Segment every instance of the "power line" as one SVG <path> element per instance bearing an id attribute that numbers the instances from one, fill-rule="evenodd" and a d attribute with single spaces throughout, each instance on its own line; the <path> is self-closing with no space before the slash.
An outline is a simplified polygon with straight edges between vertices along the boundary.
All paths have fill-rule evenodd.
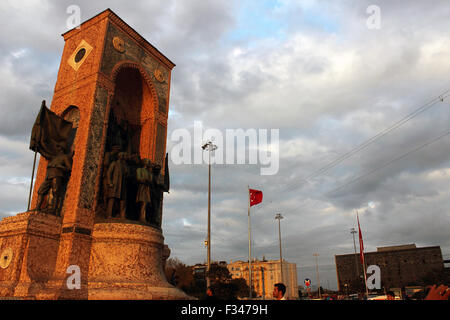
<path id="1" fill-rule="evenodd" d="M 377 134 L 346 153 L 340 156 L 325 166 L 315 171 L 304 179 L 301 179 L 307 183 L 311 182 L 311 179 L 327 172 L 336 166 L 357 153 L 365 149 L 370 145 L 406 123 L 415 117 L 434 106 L 439 102 L 443 102 L 450 94 L 450 89 L 449 89 L 420 107 L 406 116 L 389 127 L 383 130 Z M 294 188 L 290 188 L 299 182 L 293 182 L 293 183 L 285 185 L 285 189 L 288 188 L 292 191 L 300 187 L 300 184 Z M 259 209 L 270 206 L 274 202 L 270 201 L 269 203 L 261 205 Z"/>
<path id="2" fill-rule="evenodd" d="M 322 196 L 330 195 L 330 194 L 346 187 L 349 185 L 359 181 L 376 172 L 390 165 L 395 162 L 404 158 L 411 154 L 420 150 L 431 144 L 432 144 L 440 140 L 449 135 L 450 135 L 450 131 L 448 131 L 435 138 L 430 140 L 416 148 L 411 150 L 404 154 L 400 156 L 389 161 L 381 166 L 366 173 L 336 188 L 321 195 Z M 304 204 L 303 206 L 295 208 L 298 210 L 306 206 L 308 204 Z M 316 204 L 320 201 L 316 200 L 315 203 Z"/>
<path id="3" fill-rule="evenodd" d="M 400 156 L 389 161 L 383 165 L 364 174 L 334 189 L 333 190 L 326 193 L 323 195 L 327 195 L 334 192 L 339 190 L 368 176 L 384 168 L 397 161 L 402 159 L 411 154 L 420 150 L 429 145 L 434 143 L 450 134 L 450 130 L 433 139 L 428 141 L 427 142 L 412 150 Z"/>
<path id="4" fill-rule="evenodd" d="M 450 90 L 447 91 L 422 106 L 402 119 L 398 121 L 389 127 L 383 130 L 376 135 L 361 144 L 343 155 L 339 157 L 327 165 L 317 170 L 309 176 L 305 178 L 307 180 L 324 173 L 328 171 L 340 163 L 353 155 L 366 148 L 371 144 L 409 121 L 421 113 L 429 109 L 439 102 L 443 102 L 445 98 L 450 95 Z"/>

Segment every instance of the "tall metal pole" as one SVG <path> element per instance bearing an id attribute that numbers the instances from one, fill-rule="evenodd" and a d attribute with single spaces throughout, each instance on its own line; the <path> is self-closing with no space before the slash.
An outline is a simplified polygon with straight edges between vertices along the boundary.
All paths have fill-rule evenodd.
<path id="1" fill-rule="evenodd" d="M 366 266 L 365 259 L 363 259 L 363 263 L 364 279 L 365 287 L 366 297 L 368 297 L 369 293 L 368 294 L 367 279 Z"/>
<path id="2" fill-rule="evenodd" d="M 35 151 L 34 155 L 34 159 L 32 173 L 30 188 L 29 193 L 29 197 L 28 202 L 27 211 L 30 211 L 30 207 L 31 199 L 33 184 L 35 169 L 36 160 L 37 156 L 37 151 Z"/>
<path id="3" fill-rule="evenodd" d="M 208 219 L 207 224 L 208 222 L 207 231 L 207 254 L 206 283 L 207 287 L 209 287 L 211 283 L 210 282 L 210 276 L 209 271 L 210 273 L 211 259 L 211 152 L 217 149 L 217 146 L 208 141 L 208 143 L 204 144 L 202 147 L 203 150 L 207 150 L 209 154 L 208 175 Z"/>
<path id="4" fill-rule="evenodd" d="M 366 270 L 366 265 L 364 255 L 364 250 L 362 247 L 362 264 L 363 270 L 364 280 L 366 296 L 367 298 L 368 296 L 367 277 Z M 358 211 L 356 211 L 357 215 L 358 227 L 360 232 L 360 227 L 359 220 Z M 361 253 L 361 237 L 360 239 L 360 255 Z"/>
<path id="5" fill-rule="evenodd" d="M 265 280 L 264 271 L 264 267 L 261 267 L 262 284 L 262 299 L 265 300 L 265 294 L 266 296 L 265 287 Z"/>
<path id="6" fill-rule="evenodd" d="M 248 185 L 248 194 L 249 198 L 248 203 L 248 232 L 249 252 L 249 294 L 249 298 L 252 298 L 252 278 L 251 259 L 252 255 L 251 254 L 251 236 L 250 217 L 250 190 Z"/>
<path id="7" fill-rule="evenodd" d="M 211 210 L 211 151 L 208 151 L 209 155 L 208 182 L 208 222 L 207 239 L 208 243 L 207 252 L 207 287 L 211 286 L 210 285 L 210 275 L 209 275 L 211 263 Z"/>
<path id="8" fill-rule="evenodd" d="M 279 231 L 279 244 L 280 258 L 280 262 L 281 278 L 281 282 L 283 282 L 284 284 L 283 269 L 282 251 L 281 238 L 281 233 L 280 220 L 284 218 L 279 212 L 277 215 L 276 213 L 275 219 L 279 220 L 278 221 Z"/>
<path id="9" fill-rule="evenodd" d="M 316 273 L 318 284 L 318 289 L 319 299 L 321 299 L 320 281 L 318 266 L 318 258 L 319 254 L 315 253 L 313 255 L 315 256 L 316 262 Z"/>
<path id="10" fill-rule="evenodd" d="M 351 228 L 351 233 L 353 236 L 354 248 L 355 256 L 356 268 L 357 272 L 358 286 L 360 286 L 360 280 L 359 269 L 359 265 L 357 253 L 356 249 L 355 234 L 358 232 L 353 228 Z M 361 288 L 357 288 L 359 292 L 359 290 Z"/>

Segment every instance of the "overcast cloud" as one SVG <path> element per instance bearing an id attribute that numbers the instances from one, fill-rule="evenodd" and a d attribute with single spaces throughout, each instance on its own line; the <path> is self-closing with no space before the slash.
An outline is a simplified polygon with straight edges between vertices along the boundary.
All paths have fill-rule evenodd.
<path id="1" fill-rule="evenodd" d="M 43 98 L 50 106 L 64 42 L 60 34 L 67 32 L 68 7 L 76 4 L 80 9 L 83 22 L 109 7 L 177 65 L 172 74 L 168 136 L 168 153 L 178 143 L 170 139 L 173 130 L 186 129 L 193 134 L 194 121 L 201 121 L 203 127 L 217 129 L 225 134 L 225 129 L 279 129 L 279 171 L 276 175 L 262 176 L 259 165 L 217 164 L 213 166 L 212 227 L 212 259 L 217 260 L 248 260 L 247 223 L 247 186 L 264 191 L 264 203 L 252 208 L 252 233 L 254 258 L 278 259 L 278 226 L 274 216 L 280 212 L 285 218 L 281 222 L 284 259 L 297 264 L 299 284 L 306 278 L 315 279 L 313 252 L 319 253 L 321 285 L 336 289 L 335 254 L 353 253 L 353 240 L 349 230 L 357 225 L 355 213 L 359 211 L 366 251 L 373 251 L 380 246 L 414 243 L 418 246 L 441 246 L 443 255 L 449 255 L 450 201 L 450 141 L 449 112 L 449 100 L 439 101 L 404 124 L 325 172 L 317 174 L 319 170 L 450 89 L 449 73 L 450 67 L 450 3 L 444 0 L 422 1 L 377 0 L 305 1 L 276 0 L 272 1 L 167 0 L 163 1 L 52 1 L 48 0 L 4 1 L 0 3 L 0 171 L 0 216 L 14 215 L 26 209 L 33 155 L 28 146 L 32 125 Z M 165 240 L 175 256 L 189 265 L 206 261 L 207 182 L 207 163 L 175 165 L 171 163 L 171 192 L 165 197 L 163 223 Z M 371 4 L 380 7 L 380 29 L 369 29 L 366 23 L 371 14 L 366 11 Z M 192 141 L 197 148 L 203 141 Z"/>

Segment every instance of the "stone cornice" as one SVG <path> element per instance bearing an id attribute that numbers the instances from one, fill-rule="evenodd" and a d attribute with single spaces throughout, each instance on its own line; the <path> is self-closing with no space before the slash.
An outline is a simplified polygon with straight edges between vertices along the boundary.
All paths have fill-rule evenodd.
<path id="1" fill-rule="evenodd" d="M 157 59 L 162 63 L 171 71 L 176 65 L 166 57 L 156 48 L 151 44 L 144 38 L 135 30 L 124 21 L 116 14 L 109 8 L 94 17 L 86 21 L 79 26 L 82 27 L 89 27 L 95 24 L 100 20 L 107 18 L 112 22 L 118 26 L 125 32 L 141 46 L 149 52 Z M 65 40 L 73 36 L 82 30 L 75 28 L 61 35 L 65 38 Z"/>

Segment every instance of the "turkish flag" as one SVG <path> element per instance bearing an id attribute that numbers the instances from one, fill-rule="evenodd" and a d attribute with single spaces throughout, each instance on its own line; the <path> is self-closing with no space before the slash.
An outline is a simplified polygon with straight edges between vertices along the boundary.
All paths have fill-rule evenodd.
<path id="1" fill-rule="evenodd" d="M 249 189 L 250 206 L 256 205 L 262 202 L 263 196 L 263 195 L 262 191 L 251 189 Z"/>
<path id="2" fill-rule="evenodd" d="M 361 264 L 365 265 L 364 264 L 364 248 L 362 234 L 360 226 L 358 212 L 357 214 L 357 218 L 359 233 L 360 251 L 360 256 Z"/>

